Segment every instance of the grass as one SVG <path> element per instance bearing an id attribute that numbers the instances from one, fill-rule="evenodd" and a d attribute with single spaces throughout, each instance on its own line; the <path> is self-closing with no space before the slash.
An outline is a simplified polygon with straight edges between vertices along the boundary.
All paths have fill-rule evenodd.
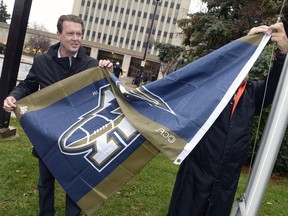
<path id="1" fill-rule="evenodd" d="M 37 159 L 32 156 L 31 151 L 31 144 L 16 120 L 12 118 L 10 125 L 16 127 L 19 136 L 15 139 L 10 141 L 0 140 L 0 215 L 10 216 L 28 216 L 37 215 L 38 211 L 38 193 L 37 188 L 38 172 Z M 100 216 L 109 216 L 113 215 L 126 216 L 164 216 L 166 215 L 174 182 L 178 167 L 161 154 L 159 154 L 134 178 L 104 204 L 100 208 L 95 215 Z M 274 174 L 265 193 L 258 216 L 288 216 L 288 211 L 287 205 L 288 201 L 288 179 Z M 62 188 L 56 182 L 56 201 L 55 205 L 56 209 L 56 216 L 64 215 L 64 200 L 65 194 Z M 247 175 L 244 171 L 241 176 L 236 196 L 237 198 L 243 193 L 247 179 Z"/>

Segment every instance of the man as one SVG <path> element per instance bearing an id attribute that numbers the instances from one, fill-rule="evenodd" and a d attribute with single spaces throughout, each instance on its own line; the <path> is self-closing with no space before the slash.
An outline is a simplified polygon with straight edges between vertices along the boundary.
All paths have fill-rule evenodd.
<path id="1" fill-rule="evenodd" d="M 170 216 L 228 216 L 232 206 L 241 170 L 246 160 L 249 147 L 249 141 L 252 128 L 252 123 L 254 115 L 260 112 L 265 89 L 266 81 L 268 85 L 264 102 L 266 106 L 272 102 L 284 62 L 285 56 L 288 51 L 288 40 L 285 32 L 283 23 L 278 23 L 269 27 L 263 26 L 252 28 L 248 34 L 262 33 L 271 34 L 271 40 L 277 44 L 278 48 L 275 54 L 275 58 L 268 80 L 260 83 L 248 81 L 243 81 L 243 90 L 237 105 L 236 100 L 237 96 L 232 98 L 228 104 L 211 127 L 203 137 L 195 148 L 180 165 L 175 184 L 172 196 L 168 214 Z"/>
<path id="2" fill-rule="evenodd" d="M 92 67 L 98 66 L 98 61 L 86 55 L 86 53 L 83 47 L 81 47 L 81 42 L 84 30 L 84 24 L 82 19 L 74 15 L 63 15 L 59 17 L 57 25 L 57 34 L 59 41 L 58 43 L 51 46 L 47 53 L 35 56 L 34 59 L 33 64 L 26 78 L 16 86 L 6 99 L 5 98 L 3 107 L 7 112 L 11 112 L 16 107 L 15 102 L 20 99 L 38 90 L 46 87 L 56 82 L 78 73 Z M 55 214 L 54 201 L 54 187 L 55 179 L 41 159 L 39 157 L 39 179 L 38 183 L 40 216 L 53 215 Z M 66 194 L 66 216 L 73 216 L 80 215 L 81 210 L 73 200 Z M 99 66 L 105 67 L 111 71 L 113 70 L 113 64 L 108 60 L 99 60 Z M 37 152 L 33 149 L 33 155 L 38 157 Z"/>
<path id="3" fill-rule="evenodd" d="M 120 67 L 120 63 L 118 62 L 116 62 L 116 64 L 113 70 L 114 75 L 118 78 L 119 78 L 119 76 L 123 74 L 122 68 Z"/>

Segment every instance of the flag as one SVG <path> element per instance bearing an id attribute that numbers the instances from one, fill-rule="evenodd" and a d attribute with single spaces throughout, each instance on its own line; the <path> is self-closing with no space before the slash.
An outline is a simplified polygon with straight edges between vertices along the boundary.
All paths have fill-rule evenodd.
<path id="1" fill-rule="evenodd" d="M 246 36 L 234 41 L 202 58 L 161 79 L 129 91 L 127 91 L 118 79 L 106 70 L 99 67 L 89 69 L 45 88 L 18 101 L 15 113 L 21 125 L 41 158 L 63 188 L 87 215 L 91 215 L 110 197 L 115 193 L 147 164 L 160 151 L 176 164 L 180 164 L 193 149 L 219 115 L 247 74 L 270 38 L 259 36 Z"/>

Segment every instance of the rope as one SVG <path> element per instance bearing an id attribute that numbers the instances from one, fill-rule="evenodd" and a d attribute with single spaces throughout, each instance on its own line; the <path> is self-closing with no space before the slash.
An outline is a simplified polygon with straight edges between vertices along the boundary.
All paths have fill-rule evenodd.
<path id="1" fill-rule="evenodd" d="M 259 115 L 259 119 L 257 125 L 256 135 L 254 141 L 253 147 L 251 160 L 250 160 L 248 176 L 250 176 L 251 168 L 252 168 L 252 164 L 254 157 L 257 141 L 259 134 L 260 126 L 262 118 L 264 106 L 264 102 L 266 97 L 268 82 L 266 82 L 263 98 L 261 106 L 261 110 Z M 270 71 L 272 67 L 272 62 L 274 58 L 274 54 L 275 46 L 274 44 L 273 47 L 270 59 L 269 66 L 269 72 L 267 76 L 267 80 L 269 80 L 270 72 Z"/>
<path id="2" fill-rule="evenodd" d="M 283 12 L 284 5 L 285 7 L 286 0 L 283 0 L 282 5 L 280 11 L 280 12 L 277 18 L 277 22 L 280 22 L 281 21 L 281 17 Z"/>
<path id="3" fill-rule="evenodd" d="M 266 96 L 268 84 L 268 81 L 266 83 L 264 93 L 262 102 L 261 106 L 261 110 L 259 116 L 259 118 L 257 126 L 256 135 L 254 141 L 253 147 L 251 160 L 250 160 L 248 176 L 250 176 L 252 165 L 252 164 L 254 157 L 256 146 L 257 140 L 259 136 L 260 125 L 261 123 L 263 112 L 264 107 L 264 103 Z M 274 58 L 274 54 L 276 47 L 274 43 L 270 59 L 269 66 L 269 71 L 267 76 L 267 80 L 268 80 L 269 80 L 270 72 L 270 71 L 272 67 L 272 63 Z M 281 9 L 279 14 L 277 17 L 277 22 L 281 22 L 281 18 L 284 6 L 285 6 L 286 0 L 283 0 Z"/>

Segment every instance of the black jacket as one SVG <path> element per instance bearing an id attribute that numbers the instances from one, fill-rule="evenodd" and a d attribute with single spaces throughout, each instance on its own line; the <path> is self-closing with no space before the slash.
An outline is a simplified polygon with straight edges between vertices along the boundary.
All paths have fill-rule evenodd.
<path id="1" fill-rule="evenodd" d="M 266 81 L 261 83 L 253 82 L 248 82 L 245 90 L 231 118 L 230 117 L 233 104 L 232 99 L 220 115 L 195 148 L 187 157 L 180 166 L 177 176 L 168 215 L 179 216 L 202 216 L 207 215 L 212 216 L 229 216 L 242 167 L 247 159 L 250 135 L 252 130 L 252 124 L 254 115 L 259 113 L 261 109 L 263 96 L 265 88 Z M 274 63 L 269 78 L 266 96 L 265 105 L 271 104 L 274 96 L 283 65 L 283 61 L 274 61 Z"/>
<path id="2" fill-rule="evenodd" d="M 83 47 L 80 47 L 76 58 L 72 57 L 72 63 L 70 67 L 69 57 L 58 58 L 58 50 L 61 43 L 57 43 L 49 48 L 48 52 L 44 54 L 36 55 L 34 58 L 32 66 L 26 78 L 17 85 L 12 91 L 9 95 L 14 97 L 18 100 L 36 91 L 40 88 L 41 89 L 63 79 L 85 70 L 89 68 L 98 66 L 98 61 L 86 55 L 86 53 Z"/>
<path id="3" fill-rule="evenodd" d="M 121 76 L 123 72 L 121 67 L 119 65 L 115 65 L 117 66 L 114 66 L 113 72 L 116 77 L 119 78 L 120 74 Z"/>

